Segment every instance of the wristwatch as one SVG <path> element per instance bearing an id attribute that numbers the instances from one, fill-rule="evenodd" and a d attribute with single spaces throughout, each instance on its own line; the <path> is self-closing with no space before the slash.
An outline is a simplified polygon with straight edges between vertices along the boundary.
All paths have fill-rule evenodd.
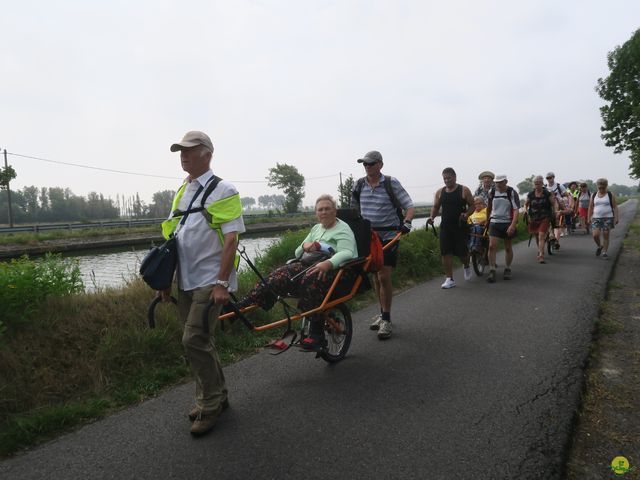
<path id="1" fill-rule="evenodd" d="M 214 282 L 214 286 L 220 286 L 226 289 L 230 288 L 229 287 L 229 282 L 224 280 L 217 280 Z"/>

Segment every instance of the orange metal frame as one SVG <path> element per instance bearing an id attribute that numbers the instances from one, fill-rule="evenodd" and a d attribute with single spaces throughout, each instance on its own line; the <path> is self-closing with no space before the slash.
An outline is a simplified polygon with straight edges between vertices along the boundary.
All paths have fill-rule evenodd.
<path id="1" fill-rule="evenodd" d="M 330 299 L 338 284 L 343 274 L 344 269 L 363 264 L 362 268 L 366 271 L 372 260 L 371 255 L 363 259 L 353 260 L 340 268 L 329 289 L 322 303 L 317 307 L 308 311 L 296 314 L 290 317 L 279 320 L 263 325 L 254 327 L 253 330 L 258 331 L 263 331 L 286 324 L 290 321 L 296 321 L 308 316 L 330 309 L 353 298 L 356 294 L 362 282 L 362 277 L 358 275 L 349 293 L 341 297 L 331 300 Z M 385 250 L 397 242 L 403 233 L 398 232 L 393 239 L 383 246 L 383 250 Z M 218 320 L 223 320 L 232 318 L 237 315 L 234 311 L 218 316 Z M 259 308 L 258 305 L 253 304 L 242 309 L 239 311 L 244 314 Z"/>

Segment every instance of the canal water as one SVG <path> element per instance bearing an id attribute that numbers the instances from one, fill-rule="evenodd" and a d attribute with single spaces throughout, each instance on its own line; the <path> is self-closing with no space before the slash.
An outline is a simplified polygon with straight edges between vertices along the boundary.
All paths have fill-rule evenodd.
<path id="1" fill-rule="evenodd" d="M 105 287 L 118 287 L 124 285 L 126 281 L 137 276 L 140 262 L 149 249 L 144 246 L 132 246 L 130 247 L 107 251 L 103 250 L 88 251 L 83 253 L 64 255 L 78 260 L 82 278 L 86 290 L 90 292 Z M 259 253 L 265 250 L 278 239 L 277 235 L 258 237 L 241 237 L 241 243 L 245 248 L 249 258 L 253 260 Z M 413 229 L 424 228 L 426 219 L 420 217 L 413 222 Z"/>
<path id="2" fill-rule="evenodd" d="M 126 281 L 137 276 L 141 260 L 149 250 L 146 246 L 137 245 L 113 250 L 97 250 L 65 255 L 65 257 L 78 259 L 81 275 L 86 291 L 90 292 L 105 287 L 118 287 L 124 285 Z M 253 260 L 259 252 L 266 250 L 271 244 L 277 240 L 277 236 L 254 238 L 242 238 L 241 243 L 245 248 L 249 258 Z"/>

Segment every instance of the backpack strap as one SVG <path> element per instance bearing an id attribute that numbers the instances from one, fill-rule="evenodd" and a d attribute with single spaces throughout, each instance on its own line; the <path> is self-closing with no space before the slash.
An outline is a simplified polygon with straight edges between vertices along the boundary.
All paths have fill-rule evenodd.
<path id="1" fill-rule="evenodd" d="M 207 182 L 207 188 L 205 191 L 200 207 L 196 207 L 192 208 L 193 203 L 197 197 L 203 190 L 204 186 L 200 185 L 191 200 L 188 206 L 187 210 L 182 211 L 180 210 L 176 210 L 172 212 L 172 217 L 183 216 L 179 224 L 185 224 L 186 218 L 189 214 L 198 212 L 204 210 L 204 202 L 206 198 L 217 185 L 220 179 L 214 175 Z M 214 184 L 212 189 L 211 184 Z"/>
<path id="2" fill-rule="evenodd" d="M 211 223 L 212 215 L 205 209 L 205 202 L 210 195 L 215 189 L 222 179 L 214 174 L 212 179 L 208 185 L 202 196 L 200 210 L 208 223 Z"/>
<path id="3" fill-rule="evenodd" d="M 609 201 L 612 212 L 614 215 L 615 217 L 615 213 L 613 205 L 613 196 L 611 191 L 607 191 L 608 197 L 609 197 Z"/>
<path id="4" fill-rule="evenodd" d="M 203 210 L 204 208 L 205 202 L 206 200 L 217 186 L 222 179 L 219 177 L 215 175 L 213 175 L 212 179 L 205 190 L 201 199 L 201 206 Z"/>
<path id="5" fill-rule="evenodd" d="M 365 177 L 362 177 L 358 179 L 352 192 L 352 198 L 355 199 L 355 200 L 358 205 L 358 211 L 361 211 L 360 206 L 360 198 L 362 190 L 364 186 L 365 181 Z"/>
<path id="6" fill-rule="evenodd" d="M 183 211 L 177 210 L 173 212 L 172 216 L 184 215 L 181 223 L 183 223 L 187 215 L 193 213 L 202 212 L 206 218 L 209 223 L 211 219 L 211 216 L 206 210 L 204 206 L 206 200 L 217 186 L 222 179 L 214 175 L 207 181 L 206 188 L 200 186 L 198 190 L 192 199 L 187 210 Z M 200 206 L 191 208 L 195 199 L 198 195 L 203 189 L 204 189 L 204 192 L 201 199 Z"/>
<path id="7" fill-rule="evenodd" d="M 404 219 L 403 210 L 401 205 L 394 192 L 391 184 L 392 178 L 391 176 L 385 176 L 384 186 L 390 199 L 392 204 L 395 208 L 399 219 L 400 225 L 403 223 Z"/>
<path id="8" fill-rule="evenodd" d="M 401 225 L 404 219 L 402 207 L 393 190 L 391 183 L 392 177 L 386 175 L 383 184 L 386 192 L 389 197 L 392 204 L 396 210 L 399 220 Z M 358 204 L 358 208 L 360 211 L 360 199 L 361 193 L 364 187 L 366 177 L 362 177 L 357 180 L 354 190 L 352 192 L 352 196 Z"/>

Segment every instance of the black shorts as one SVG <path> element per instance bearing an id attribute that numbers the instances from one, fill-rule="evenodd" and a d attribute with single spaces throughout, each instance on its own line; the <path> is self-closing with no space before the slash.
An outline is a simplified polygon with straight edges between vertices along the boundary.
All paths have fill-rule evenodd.
<path id="1" fill-rule="evenodd" d="M 449 255 L 454 255 L 462 258 L 468 255 L 468 228 L 466 225 L 460 226 L 457 225 L 453 226 L 440 226 L 440 251 L 442 256 Z"/>
<path id="2" fill-rule="evenodd" d="M 508 235 L 507 231 L 511 223 L 490 223 L 489 234 L 490 237 L 496 237 L 502 239 L 511 239 L 516 235 L 516 231 L 514 229 L 513 235 Z"/>
<path id="3" fill-rule="evenodd" d="M 383 254 L 384 259 L 383 264 L 385 266 L 395 267 L 397 264 L 398 253 L 399 247 L 399 240 L 396 243 L 384 251 Z M 383 247 L 391 240 L 382 241 Z"/>

